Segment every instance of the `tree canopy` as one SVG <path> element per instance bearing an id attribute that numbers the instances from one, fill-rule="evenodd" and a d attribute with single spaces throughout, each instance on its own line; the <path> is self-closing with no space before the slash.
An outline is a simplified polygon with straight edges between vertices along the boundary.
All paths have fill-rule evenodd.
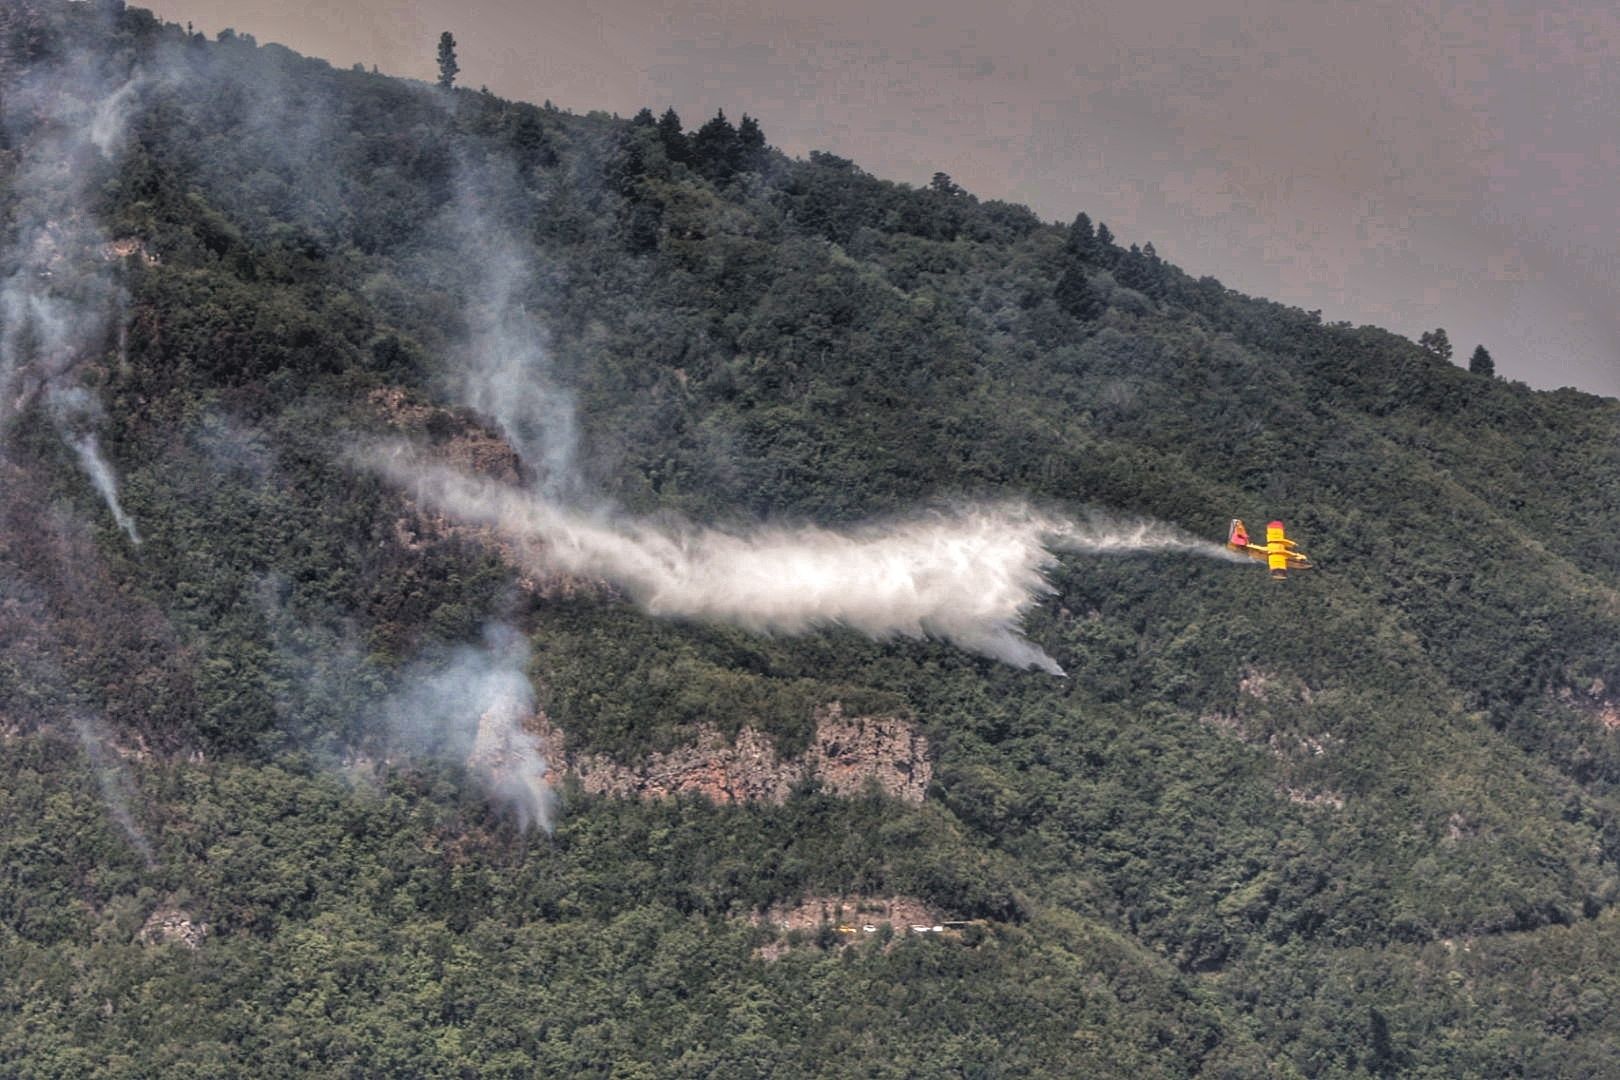
<path id="1" fill-rule="evenodd" d="M 1236 293 L 1079 214 L 1068 226 L 939 181 L 890 183 L 827 151 L 789 159 L 750 116 L 687 128 L 667 105 L 621 120 L 337 68 L 240 35 L 209 43 L 140 9 L 37 1 L 8 13 L 3 41 L 6 362 L 0 441 L 0 844 L 0 1061 L 7 1076 L 549 1075 L 1106 1076 L 1602 1075 L 1612 1067 L 1620 989 L 1620 607 L 1620 404 L 1461 371 L 1442 330 L 1407 339 Z M 792 636 L 657 615 L 589 576 L 537 573 L 484 529 L 445 521 L 356 463 L 363 447 L 405 442 L 498 483 L 540 485 L 550 463 L 520 454 L 573 424 L 572 463 L 596 517 L 735 528 L 879 528 L 901 517 L 1015 500 L 1078 524 L 1155 522 L 1218 545 L 1231 518 L 1282 518 L 1319 569 L 1273 583 L 1261 567 L 1175 552 L 1093 555 L 1057 547 L 1021 629 L 1068 673 L 1022 670 L 928 638 L 872 638 L 839 624 Z M 422 716 L 421 672 L 489 653 L 494 627 L 516 640 L 530 728 L 560 728 L 579 771 L 556 774 L 556 832 L 524 830 L 461 757 L 401 742 L 401 719 Z M 803 780 L 779 802 L 589 793 L 583 774 L 751 747 L 760 760 L 800 760 L 832 704 L 927 743 L 922 801 Z M 767 914 L 803 904 L 875 905 L 899 896 L 939 915 L 943 932 L 784 931 Z M 126 139 L 108 157 L 87 141 L 60 167 L 78 124 L 127 115 Z M 120 526 L 92 472 L 90 435 L 141 542 Z M 467 394 L 473 364 L 513 364 L 497 394 Z"/>

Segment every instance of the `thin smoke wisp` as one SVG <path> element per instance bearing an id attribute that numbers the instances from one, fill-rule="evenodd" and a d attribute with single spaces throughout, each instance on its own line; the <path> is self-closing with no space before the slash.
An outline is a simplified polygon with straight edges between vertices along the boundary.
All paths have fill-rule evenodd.
<path id="1" fill-rule="evenodd" d="M 1017 667 L 1063 674 L 1057 661 L 1021 634 L 1022 617 L 1050 588 L 1045 575 L 1055 563 L 1054 548 L 1099 554 L 1172 550 L 1226 559 L 1226 549 L 1154 523 L 1111 524 L 1101 516 L 1079 523 L 1049 517 L 1017 503 L 960 509 L 842 531 L 815 527 L 759 527 L 745 532 L 662 524 L 570 508 L 540 495 L 420 461 L 397 445 L 365 455 L 366 463 L 434 512 L 492 529 L 511 540 L 538 572 L 559 572 L 601 578 L 622 589 L 648 613 L 733 624 L 760 633 L 798 634 L 820 627 L 842 625 L 878 640 L 894 637 L 934 638 Z"/>
<path id="2" fill-rule="evenodd" d="M 131 813 L 132 788 L 128 778 L 110 745 L 109 737 L 101 724 L 82 714 L 74 713 L 71 718 L 73 729 L 92 771 L 109 814 L 150 868 L 156 865 L 152 848 Z"/>
<path id="3" fill-rule="evenodd" d="M 1180 529 L 1161 522 L 1146 520 L 1123 520 L 1114 516 L 1094 512 L 1077 521 L 1058 521 L 1045 542 L 1055 550 L 1098 555 L 1149 553 L 1182 553 L 1237 563 L 1246 563 L 1245 557 L 1220 544 L 1187 533 Z"/>
<path id="4" fill-rule="evenodd" d="M 84 469 L 116 522 L 134 544 L 139 545 L 141 540 L 134 522 L 123 509 L 118 496 L 118 482 L 113 470 L 101 454 L 96 436 L 92 432 L 72 439 L 72 446 Z"/>

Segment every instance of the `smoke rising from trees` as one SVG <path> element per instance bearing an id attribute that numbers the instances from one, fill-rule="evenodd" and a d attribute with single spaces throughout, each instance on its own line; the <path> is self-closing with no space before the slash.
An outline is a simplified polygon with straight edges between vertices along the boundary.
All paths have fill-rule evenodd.
<path id="1" fill-rule="evenodd" d="M 486 208 L 506 183 L 489 169 L 475 171 L 463 165 L 464 183 L 451 216 L 452 256 L 477 269 L 472 304 L 466 315 L 468 339 L 456 358 L 459 368 L 455 386 L 463 402 L 494 420 L 526 463 L 538 472 L 540 489 L 553 497 L 577 494 L 579 485 L 575 456 L 579 440 L 575 397 L 556 381 L 541 325 L 525 303 L 534 278 L 530 261 L 511 238 L 513 230 L 494 220 Z"/>
<path id="2" fill-rule="evenodd" d="M 128 777 L 118 760 L 104 725 L 81 713 L 75 712 L 71 717 L 72 727 L 89 764 L 109 814 L 143 858 L 149 869 L 156 865 L 152 848 L 133 816 L 130 806 L 134 793 Z"/>
<path id="3" fill-rule="evenodd" d="M 42 404 L 65 443 L 69 445 L 114 519 L 135 544 L 140 540 L 133 522 L 120 504 L 115 470 L 102 452 L 93 428 L 100 416 L 98 404 L 78 383 L 81 368 L 105 347 L 109 325 L 122 307 L 120 289 L 110 280 L 101 254 L 105 241 L 88 207 L 88 188 L 94 173 L 117 155 L 142 77 L 138 76 L 109 87 L 83 59 L 67 59 L 26 80 L 8 93 L 5 130 L 13 145 L 26 147 L 12 182 L 18 214 L 2 253 L 5 277 L 0 286 L 0 434 L 33 404 Z"/>
<path id="4" fill-rule="evenodd" d="M 314 741 L 309 748 L 330 761 L 338 753 L 436 761 L 467 769 L 490 799 L 513 813 L 522 829 L 535 825 L 551 832 L 555 801 L 545 778 L 547 767 L 541 743 L 524 725 L 536 712 L 535 695 L 528 676 L 529 652 L 525 638 L 510 626 L 496 621 L 486 626 L 481 644 L 428 648 L 395 672 L 383 669 L 365 649 L 353 625 L 317 611 L 297 611 L 286 595 L 291 583 L 273 575 L 259 582 L 257 605 L 267 625 L 276 656 L 279 713 L 289 728 L 305 730 Z"/>
<path id="5" fill-rule="evenodd" d="M 538 739 L 523 726 L 535 711 L 534 693 L 527 674 L 529 654 L 526 640 L 508 625 L 496 624 L 487 628 L 482 646 L 466 646 L 420 660 L 403 672 L 400 688 L 379 709 L 394 747 L 401 751 L 466 765 L 492 799 L 514 812 L 522 829 L 535 825 L 551 833 L 556 801 L 545 779 L 547 764 Z"/>
<path id="6" fill-rule="evenodd" d="M 101 453 L 95 433 L 89 433 L 72 439 L 72 446 L 82 466 L 103 499 L 115 521 L 135 545 L 141 544 L 141 540 L 134 522 L 123 509 L 118 496 L 117 479 L 111 467 Z"/>
<path id="7" fill-rule="evenodd" d="M 577 456 L 581 436 L 575 397 L 559 380 L 544 338 L 533 253 L 521 246 L 524 195 L 500 156 L 458 163 L 458 194 L 441 232 L 453 249 L 438 256 L 475 269 L 466 295 L 466 339 L 452 357 L 451 384 L 460 400 L 491 419 L 537 477 L 530 491 L 504 487 L 422 462 L 396 448 L 361 455 L 363 462 L 414 493 L 422 505 L 464 521 L 487 525 L 516 541 L 535 570 L 605 578 L 651 614 L 724 622 L 762 633 L 796 634 L 840 624 L 879 640 L 896 636 L 939 639 L 1018 667 L 1063 674 L 1058 662 L 1020 633 L 1021 616 L 1050 588 L 1045 576 L 1059 550 L 1093 553 L 1181 551 L 1226 557 L 1227 551 L 1160 526 L 1095 518 L 1080 522 L 1058 520 L 1013 503 L 916 516 L 842 532 L 810 526 L 729 531 L 695 524 L 666 525 L 635 519 L 589 497 Z"/>

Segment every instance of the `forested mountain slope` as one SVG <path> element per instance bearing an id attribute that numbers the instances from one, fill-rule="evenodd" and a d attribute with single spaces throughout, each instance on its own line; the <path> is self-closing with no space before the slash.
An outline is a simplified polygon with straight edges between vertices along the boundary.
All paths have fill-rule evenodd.
<path id="1" fill-rule="evenodd" d="M 341 69 L 236 35 L 208 42 L 122 4 L 11 3 L 3 9 L 4 223 L 0 341 L 0 1061 L 10 1076 L 538 1075 L 1602 1075 L 1613 1066 L 1620 856 L 1620 418 L 1615 401 L 1474 376 L 1383 330 L 1336 325 L 1196 279 L 1082 221 L 1060 226 L 937 180 L 912 190 L 825 153 L 789 161 L 750 120 L 588 116 Z M 997 661 L 969 638 L 886 636 L 853 623 L 766 635 L 740 619 L 666 618 L 630 584 L 535 570 L 549 558 L 428 505 L 376 463 L 402 440 L 416 453 L 575 508 L 627 533 L 872 536 L 1013 502 L 1077 523 L 1157 522 L 1219 541 L 1230 517 L 1285 519 L 1319 567 L 1275 583 L 1259 568 L 1172 550 L 1112 555 L 1058 550 L 1022 630 L 1068 677 Z M 594 796 L 531 757 L 540 713 L 579 751 L 633 767 L 717 733 L 830 756 L 814 726 L 833 707 L 915 729 L 932 759 L 923 800 L 840 794 L 808 775 L 779 803 Z M 811 898 L 898 897 L 967 927 L 951 934 L 778 935 L 760 913 Z"/>

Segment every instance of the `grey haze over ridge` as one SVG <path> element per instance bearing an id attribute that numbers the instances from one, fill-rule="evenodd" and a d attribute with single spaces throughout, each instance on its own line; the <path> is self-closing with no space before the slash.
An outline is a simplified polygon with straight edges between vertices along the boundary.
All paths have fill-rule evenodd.
<path id="1" fill-rule="evenodd" d="M 1212 274 L 1241 291 L 1321 311 L 1324 319 L 1378 324 L 1410 336 L 1444 325 L 1463 363 L 1477 342 L 1492 350 L 1499 373 L 1544 388 L 1568 385 L 1612 395 L 1620 386 L 1620 9 L 1591 4 L 1440 0 L 1376 3 L 1263 0 L 1212 5 L 1176 0 L 1105 0 L 1085 5 L 1023 0 L 1001 5 L 710 0 L 564 0 L 543 6 L 519 0 L 348 0 L 334 5 L 264 0 L 151 0 L 157 14 L 212 35 L 229 26 L 344 66 L 357 61 L 406 77 L 433 78 L 437 33 L 448 28 L 457 37 L 461 84 L 581 111 L 674 107 L 692 128 L 719 109 L 758 116 L 772 144 L 793 155 L 826 148 L 883 177 L 920 185 L 941 170 L 981 198 L 1024 202 L 1048 219 L 1067 221 L 1081 210 L 1108 224 L 1123 244 L 1153 242 L 1160 254 L 1193 274 Z"/>

